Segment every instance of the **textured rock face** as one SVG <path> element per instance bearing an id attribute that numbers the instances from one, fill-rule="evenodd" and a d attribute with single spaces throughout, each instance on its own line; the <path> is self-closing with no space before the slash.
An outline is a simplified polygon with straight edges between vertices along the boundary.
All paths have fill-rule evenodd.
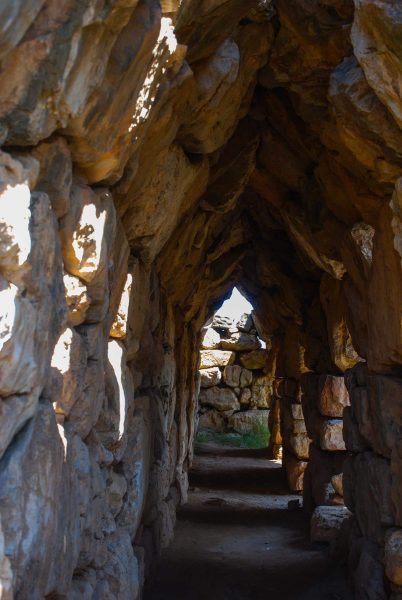
<path id="1" fill-rule="evenodd" d="M 341 527 L 344 521 L 349 518 L 351 514 L 346 507 L 341 506 L 337 507 L 319 506 L 314 511 L 311 521 L 311 528 L 310 533 L 311 541 L 316 542 L 330 542 L 335 540 L 338 538 Z"/>
<path id="2" fill-rule="evenodd" d="M 236 407 L 270 409 L 271 449 L 276 457 L 282 444 L 289 483 L 300 491 L 302 477 L 306 506 L 346 504 L 356 515 L 349 556 L 357 598 L 401 598 L 399 533 L 402 527 L 401 369 L 402 243 L 402 107 L 401 8 L 398 2 L 375 0 L 194 1 L 59 2 L 55 0 L 4 0 L 0 7 L 0 585 L 3 598 L 131 599 L 138 597 L 143 574 L 155 554 L 171 540 L 177 504 L 185 501 L 197 416 L 201 330 L 235 282 L 257 307 L 252 319 L 241 319 L 236 333 L 228 320 L 214 323 L 230 349 L 216 348 L 217 338 L 203 341 L 201 368 L 204 391 L 221 387 L 224 367 L 242 366 L 225 372 Z M 255 378 L 265 375 L 272 383 L 264 396 Z M 258 348 L 255 331 L 271 344 L 267 351 Z"/>

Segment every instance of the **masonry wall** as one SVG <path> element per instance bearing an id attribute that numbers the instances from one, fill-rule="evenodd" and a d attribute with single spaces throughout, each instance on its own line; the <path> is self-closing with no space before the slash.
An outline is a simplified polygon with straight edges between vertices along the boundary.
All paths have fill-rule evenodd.
<path id="1" fill-rule="evenodd" d="M 200 359 L 200 386 L 198 420 L 198 428 L 218 432 L 226 432 L 249 433 L 261 426 L 268 430 L 269 409 L 271 405 L 273 378 L 269 371 L 268 349 L 263 349 L 251 314 L 244 314 L 236 324 L 229 318 L 217 316 L 213 318 L 211 325 L 205 328 L 201 344 Z"/>

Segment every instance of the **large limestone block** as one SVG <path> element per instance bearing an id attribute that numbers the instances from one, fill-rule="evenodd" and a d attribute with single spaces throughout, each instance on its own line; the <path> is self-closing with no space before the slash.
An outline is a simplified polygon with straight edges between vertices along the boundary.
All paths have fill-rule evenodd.
<path id="1" fill-rule="evenodd" d="M 65 594 L 69 588 L 80 550 L 80 523 L 89 499 L 88 490 L 84 483 L 89 481 L 89 469 L 85 467 L 87 458 L 78 449 L 73 439 L 61 427 L 57 427 L 53 409 L 48 402 L 40 405 L 36 416 L 19 435 L 2 460 L 0 466 L 0 505 L 6 552 L 10 562 L 14 594 L 21 597 L 44 597 L 51 593 Z M 85 473 L 85 478 L 80 477 Z"/>
<path id="2" fill-rule="evenodd" d="M 7 279 L 0 277 L 1 306 L 3 310 L 0 322 L 0 394 L 4 396 L 25 393 L 40 394 L 44 384 L 52 350 L 66 315 L 57 225 L 46 194 L 29 192 L 30 172 L 22 169 L 22 163 L 13 160 L 3 174 L 0 168 L 0 254 L 0 269 Z M 14 201 L 8 194 L 13 190 L 18 195 Z M 16 201 L 21 208 L 16 210 Z"/>
<path id="3" fill-rule="evenodd" d="M 234 413 L 228 420 L 228 426 L 235 431 L 242 434 L 252 433 L 252 431 L 260 426 L 268 427 L 269 410 L 247 410 Z"/>
<path id="4" fill-rule="evenodd" d="M 345 59 L 334 71 L 331 76 L 329 95 L 330 102 L 335 106 L 337 132 L 340 144 L 343 150 L 352 154 L 356 168 L 369 171 L 367 179 L 372 185 L 379 181 L 393 183 L 398 176 L 399 148 L 402 141 L 402 134 L 392 117 L 368 83 L 364 73 L 354 56 Z"/>
<path id="5" fill-rule="evenodd" d="M 321 422 L 319 432 L 320 445 L 323 450 L 328 451 L 341 451 L 346 449 L 343 434 L 343 421 L 340 419 L 322 419 Z"/>
<path id="6" fill-rule="evenodd" d="M 235 359 L 235 355 L 232 351 L 216 350 L 202 350 L 200 353 L 200 369 L 204 369 L 214 367 L 224 367 L 233 364 Z"/>
<path id="7" fill-rule="evenodd" d="M 256 350 L 248 352 L 245 352 L 240 355 L 240 361 L 243 366 L 248 369 L 252 370 L 256 370 L 261 369 L 266 366 L 267 360 L 267 354 L 266 350 L 260 349 L 262 350 Z"/>
<path id="8" fill-rule="evenodd" d="M 360 433 L 369 445 L 378 453 L 389 458 L 397 440 L 402 436 L 402 418 L 400 410 L 400 400 L 402 396 L 402 380 L 396 377 L 379 375 L 368 375 L 367 380 L 367 387 L 359 386 L 352 387 L 350 395 L 352 415 L 358 425 Z"/>
<path id="9" fill-rule="evenodd" d="M 348 457 L 344 464 L 344 470 L 343 483 L 345 504 L 356 516 L 360 529 L 364 535 L 380 544 L 384 542 L 384 531 L 395 524 L 395 519 L 391 496 L 391 489 L 392 483 L 390 465 L 388 460 L 371 452 L 363 452 L 354 457 Z"/>
<path id="10" fill-rule="evenodd" d="M 144 180 L 135 178 L 131 187 L 119 195 L 118 200 L 119 212 L 123 213 L 122 220 L 127 237 L 131 245 L 137 244 L 146 247 L 150 259 L 155 258 L 169 240 L 184 213 L 192 209 L 206 187 L 208 182 L 209 169 L 208 160 L 191 161 L 179 144 L 173 144 L 160 151 L 158 161 L 151 160 L 148 168 L 144 173 Z"/>
<path id="11" fill-rule="evenodd" d="M 222 377 L 222 373 L 219 367 L 213 367 L 206 369 L 199 369 L 200 379 L 200 384 L 202 388 L 206 388 L 215 386 L 220 383 Z M 229 367 L 224 367 L 227 368 Z"/>
<path id="12" fill-rule="evenodd" d="M 402 529 L 395 529 L 397 530 L 392 530 L 387 534 L 385 548 L 385 555 L 384 559 L 385 567 L 385 571 L 388 578 L 395 586 L 402 586 Z"/>
<path id="13" fill-rule="evenodd" d="M 319 389 L 318 392 L 318 409 L 323 416 L 332 417 L 342 417 L 344 407 L 350 405 L 348 392 L 343 377 L 338 377 L 331 375 L 321 375 L 318 384 Z"/>
<path id="14" fill-rule="evenodd" d="M 130 534 L 130 538 L 134 538 L 140 523 L 144 509 L 148 485 L 151 456 L 151 418 L 149 397 L 142 396 L 135 399 L 134 410 L 128 423 L 128 439 L 126 449 L 122 459 L 123 473 L 127 482 L 127 500 L 124 504 L 117 521 L 120 527 L 124 527 Z"/>
<path id="15" fill-rule="evenodd" d="M 351 517 L 351 514 L 347 508 L 343 506 L 319 506 L 315 509 L 311 518 L 310 529 L 310 537 L 312 542 L 331 542 L 337 539 L 340 533 L 341 528 L 344 521 Z"/>
<path id="16" fill-rule="evenodd" d="M 259 349 L 261 347 L 261 343 L 256 336 L 246 333 L 241 332 L 237 332 L 232 334 L 230 338 L 226 339 L 222 339 L 221 344 L 222 348 L 227 350 L 240 351 L 250 351 Z"/>
<path id="17" fill-rule="evenodd" d="M 367 349 L 367 360 L 369 369 L 378 373 L 397 372 L 402 361 L 402 341 L 400 329 L 400 308 L 402 301 L 402 280 L 400 276 L 401 264 L 400 244 L 398 242 L 398 230 L 400 230 L 399 218 L 402 196 L 399 191 L 397 205 L 393 210 L 386 202 L 376 217 L 373 257 L 367 293 L 367 323 L 369 343 Z M 382 318 L 387 313 L 387 319 Z"/>
<path id="18" fill-rule="evenodd" d="M 232 390 L 228 388 L 211 387 L 206 389 L 201 390 L 199 397 L 200 404 L 204 406 L 209 406 L 221 411 L 232 410 L 239 410 L 240 406 L 238 399 Z"/>
<path id="19" fill-rule="evenodd" d="M 269 408 L 271 404 L 272 398 L 272 379 L 267 376 L 258 376 L 253 378 L 251 389 L 252 394 L 251 401 L 251 406 L 258 408 Z"/>
<path id="20" fill-rule="evenodd" d="M 209 326 L 206 330 L 202 339 L 201 346 L 202 349 L 214 349 L 220 346 L 221 339 L 219 333 Z"/>
<path id="21" fill-rule="evenodd" d="M 180 138 L 184 146 L 192 152 L 211 153 L 223 145 L 233 132 L 240 117 L 244 115 L 243 106 L 248 104 L 249 92 L 253 86 L 257 71 L 265 62 L 270 45 L 271 31 L 269 24 L 250 23 L 250 26 L 242 27 L 236 40 L 228 38 L 221 45 L 212 56 L 201 62 L 195 72 L 195 80 L 196 84 L 195 95 L 192 101 L 192 115 L 180 132 Z"/>
<path id="22" fill-rule="evenodd" d="M 233 327 L 233 319 L 229 317 L 216 314 L 218 315 L 214 315 L 211 325 L 211 327 L 215 329 L 220 332 L 226 332 L 231 328 Z"/>
<path id="23" fill-rule="evenodd" d="M 397 59 L 400 50 L 398 44 L 401 28 L 401 10 L 398 4 L 384 2 L 379 0 L 355 0 L 355 16 L 352 31 L 352 41 L 355 54 L 364 71 L 367 81 L 378 97 L 391 113 L 398 124 L 402 128 L 402 102 L 398 91 L 402 84 L 402 75 L 400 63 Z"/>
<path id="24" fill-rule="evenodd" d="M 238 365 L 230 365 L 225 367 L 223 374 L 224 382 L 229 386 L 235 388 L 240 386 L 240 380 L 242 369 L 242 367 Z"/>

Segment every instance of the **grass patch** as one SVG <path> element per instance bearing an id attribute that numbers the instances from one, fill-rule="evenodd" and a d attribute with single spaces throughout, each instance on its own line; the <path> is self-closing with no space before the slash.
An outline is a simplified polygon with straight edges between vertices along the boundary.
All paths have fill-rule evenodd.
<path id="1" fill-rule="evenodd" d="M 199 444 L 211 442 L 218 444 L 232 447 L 253 449 L 257 449 L 267 447 L 269 442 L 270 433 L 268 428 L 261 424 L 257 424 L 250 433 L 241 434 L 236 432 L 217 432 L 210 430 L 202 430 L 197 433 L 196 440 L 196 444 Z"/>

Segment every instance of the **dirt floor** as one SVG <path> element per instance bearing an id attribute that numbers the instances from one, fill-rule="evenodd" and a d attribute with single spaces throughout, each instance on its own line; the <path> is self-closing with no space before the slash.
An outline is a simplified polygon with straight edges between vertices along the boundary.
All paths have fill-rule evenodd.
<path id="1" fill-rule="evenodd" d="M 265 451 L 220 448 L 212 445 L 203 445 L 195 459 L 190 478 L 189 503 L 180 510 L 173 544 L 163 554 L 145 588 L 144 600 L 267 600 L 272 597 L 281 600 L 352 600 L 344 570 L 330 559 L 327 546 L 309 543 L 308 520 L 301 508 L 288 509 L 289 500 L 297 500 L 300 496 L 288 495 L 280 463 L 264 458 Z"/>

